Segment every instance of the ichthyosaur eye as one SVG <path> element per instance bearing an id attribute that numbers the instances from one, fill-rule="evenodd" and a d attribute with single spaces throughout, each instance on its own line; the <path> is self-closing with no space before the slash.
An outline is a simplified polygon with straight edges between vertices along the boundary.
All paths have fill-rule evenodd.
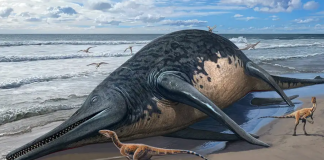
<path id="1" fill-rule="evenodd" d="M 90 105 L 93 105 L 99 101 L 99 97 L 97 96 L 93 96 L 91 99 L 90 103 L 92 104 Z"/>

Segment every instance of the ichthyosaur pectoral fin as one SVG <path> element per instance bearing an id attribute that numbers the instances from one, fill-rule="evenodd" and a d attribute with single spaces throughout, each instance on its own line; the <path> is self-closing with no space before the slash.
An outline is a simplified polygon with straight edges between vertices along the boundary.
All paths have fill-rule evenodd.
<path id="1" fill-rule="evenodd" d="M 285 101 L 289 106 L 294 106 L 294 104 L 292 102 L 283 91 L 270 74 L 266 71 L 251 61 L 250 61 L 246 63 L 246 73 L 251 76 L 255 77 L 264 81 L 280 95 Z"/>
<path id="2" fill-rule="evenodd" d="M 182 103 L 193 107 L 197 109 L 216 120 L 221 123 L 225 125 L 234 133 L 239 137 L 243 139 L 252 144 L 254 144 L 269 147 L 269 145 L 255 138 L 245 131 L 210 100 L 190 84 L 188 83 L 189 81 L 188 77 L 181 73 L 177 74 L 177 73 L 164 72 L 159 75 L 157 82 L 157 88 L 160 94 L 165 98 L 173 101 Z"/>
<path id="3" fill-rule="evenodd" d="M 285 101 L 281 98 L 253 98 L 251 101 L 252 106 L 253 105 L 260 106 L 275 105 L 278 105 L 283 103 Z M 294 95 L 289 97 L 287 97 L 291 100 L 295 99 L 296 98 L 300 96 L 298 95 Z"/>
<path id="4" fill-rule="evenodd" d="M 168 137 L 181 138 L 185 139 L 204 140 L 225 141 L 234 141 L 241 140 L 241 138 L 234 134 L 229 134 L 216 132 L 203 130 L 196 129 L 190 128 L 186 128 L 182 130 L 181 130 L 171 133 L 162 136 Z M 259 138 L 259 136 L 253 134 L 249 134 L 255 138 Z"/>

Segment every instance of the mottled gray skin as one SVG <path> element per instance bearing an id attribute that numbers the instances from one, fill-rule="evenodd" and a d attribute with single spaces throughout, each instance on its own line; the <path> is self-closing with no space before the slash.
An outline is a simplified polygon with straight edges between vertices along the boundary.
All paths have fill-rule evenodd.
<path id="1" fill-rule="evenodd" d="M 154 40 L 139 51 L 104 80 L 105 85 L 110 88 L 117 87 L 124 93 L 126 99 L 129 103 L 129 109 L 133 114 L 128 116 L 128 118 L 131 123 L 137 120 L 143 116 L 143 110 L 147 110 L 147 104 L 151 105 L 153 108 L 152 112 L 159 113 L 159 111 L 156 107 L 156 102 L 152 98 L 156 97 L 160 99 L 164 98 L 157 89 L 157 78 L 161 73 L 169 71 L 177 71 L 186 74 L 186 76 L 192 78 L 195 70 L 197 70 L 197 65 L 204 69 L 203 63 L 198 63 L 197 57 L 203 57 L 204 60 L 211 60 L 216 62 L 221 57 L 217 57 L 216 52 L 220 51 L 222 57 L 232 56 L 234 55 L 241 60 L 239 64 L 243 66 L 249 59 L 245 56 L 243 52 L 235 50 L 237 47 L 227 39 L 212 33 L 206 31 L 196 30 L 183 30 L 185 31 L 176 32 L 163 36 Z M 200 70 L 201 73 L 207 74 L 204 70 Z M 230 60 L 228 64 L 232 64 Z"/>
<path id="2" fill-rule="evenodd" d="M 94 139 L 99 136 L 98 130 L 104 129 L 115 130 L 123 126 L 136 123 L 145 117 L 145 111 L 151 114 L 164 114 L 158 109 L 156 100 L 168 99 L 159 91 L 157 78 L 163 73 L 170 71 L 176 75 L 189 78 L 187 82 L 192 84 L 191 79 L 198 65 L 202 69 L 197 71 L 206 75 L 203 64 L 197 61 L 197 57 L 217 63 L 218 59 L 232 56 L 239 59 L 237 68 L 240 66 L 245 67 L 247 63 L 251 61 L 245 56 L 243 52 L 238 50 L 237 46 L 225 38 L 210 32 L 199 30 L 184 30 L 171 33 L 158 38 L 146 45 L 131 58 L 123 64 L 112 73 L 90 93 L 88 97 L 80 109 L 69 119 L 59 126 L 48 133 L 17 149 L 8 154 L 6 160 L 31 160 L 59 151 L 66 149 L 72 146 L 81 146 L 86 144 L 99 142 Z M 323 82 L 322 78 L 315 82 L 311 81 L 304 82 L 311 85 Z M 229 57 L 228 57 L 228 63 L 234 65 Z M 221 56 L 219 58 L 215 53 L 219 51 Z M 285 79 L 285 83 L 290 83 L 289 79 Z M 277 82 L 281 82 L 280 78 L 276 77 Z M 148 110 L 147 106 L 153 107 Z M 86 139 L 88 142 L 81 142 Z M 292 83 L 293 85 L 297 80 Z"/>

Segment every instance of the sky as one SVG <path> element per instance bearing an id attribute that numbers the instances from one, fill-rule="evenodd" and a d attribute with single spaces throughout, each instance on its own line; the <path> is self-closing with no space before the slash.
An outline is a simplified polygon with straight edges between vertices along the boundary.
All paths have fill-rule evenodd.
<path id="1" fill-rule="evenodd" d="M 189 29 L 202 29 L 207 30 L 207 26 L 216 26 L 217 33 L 236 33 L 240 34 L 244 33 L 248 34 L 253 33 L 267 33 L 271 34 L 278 33 L 324 33 L 324 0 L 218 0 L 0 0 L 0 34 L 56 34 L 60 33 L 65 34 L 71 33 L 72 34 L 163 34 L 178 30 Z"/>

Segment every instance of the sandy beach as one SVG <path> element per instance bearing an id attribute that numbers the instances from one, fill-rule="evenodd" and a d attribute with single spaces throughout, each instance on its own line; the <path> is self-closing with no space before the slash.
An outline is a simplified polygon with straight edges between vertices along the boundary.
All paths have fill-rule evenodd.
<path id="1" fill-rule="evenodd" d="M 317 96 L 318 107 L 314 115 L 314 124 L 306 124 L 306 130 L 310 136 L 304 136 L 302 128 L 302 123 L 299 124 L 297 128 L 297 136 L 292 136 L 294 125 L 294 119 L 278 119 L 263 127 L 258 131 L 257 135 L 259 135 L 261 140 L 271 145 L 271 147 L 267 148 L 252 145 L 244 141 L 229 142 L 225 149 L 208 155 L 206 157 L 211 160 L 219 160 L 238 159 L 245 160 L 258 158 L 266 160 L 291 160 L 289 159 L 299 160 L 306 159 L 319 160 L 323 159 L 324 153 L 323 154 L 324 145 L 323 141 L 324 137 L 324 117 L 322 116 L 324 113 L 324 96 Z M 120 157 L 119 150 L 111 143 L 107 143 L 105 144 L 101 144 L 91 145 L 75 149 L 52 154 L 42 158 L 42 160 L 66 160 L 70 159 L 87 160 L 103 160 L 114 157 Z M 143 143 L 165 148 L 172 148 L 191 149 L 198 145 L 204 144 L 207 141 L 191 140 L 162 137 L 152 137 L 148 138 L 131 141 L 127 143 Z M 171 160 L 197 160 L 201 158 L 190 155 L 172 155 L 170 156 L 153 157 L 152 159 Z M 303 97 L 298 99 L 304 103 L 300 108 L 311 107 L 310 97 Z M 127 158 L 119 158 L 123 160 Z"/>
<path id="2" fill-rule="evenodd" d="M 318 107 L 314 114 L 314 124 L 307 123 L 306 130 L 309 136 L 304 135 L 302 127 L 302 123 L 299 124 L 296 132 L 298 136 L 292 136 L 294 127 L 294 119 L 278 119 L 265 126 L 259 131 L 257 135 L 259 135 L 261 140 L 272 145 L 268 148 L 260 147 L 243 142 L 236 142 L 229 144 L 226 149 L 214 154 L 209 155 L 208 159 L 214 160 L 231 159 L 241 159 L 241 160 L 258 158 L 266 160 L 292 160 L 290 159 L 298 160 L 307 159 L 318 160 L 322 160 L 324 155 L 323 148 L 324 150 L 324 116 L 323 118 L 324 110 L 324 96 L 319 96 L 321 97 L 317 97 L 317 105 Z M 311 107 L 311 97 L 300 98 L 303 103 L 302 108 Z"/>
<path id="3" fill-rule="evenodd" d="M 172 150 L 182 150 L 184 154 L 153 156 L 152 160 L 198 160 L 205 157 L 210 160 L 249 160 L 253 159 L 278 160 L 324 160 L 324 78 L 324 0 L 70 0 L 0 0 L 0 160 L 129 160 L 131 157 L 123 157 L 119 150 L 109 138 L 99 134 L 99 130 L 114 130 L 122 143 L 145 144 L 156 148 Z M 314 124 L 307 123 L 306 129 L 309 135 L 304 135 L 303 125 L 300 121 L 297 130 L 298 136 L 293 136 L 295 125 L 295 119 L 258 118 L 283 116 L 302 108 L 311 107 L 311 99 L 317 97 L 318 108 L 315 113 Z"/>
<path id="4" fill-rule="evenodd" d="M 5 160 L 5 156 L 10 152 L 46 133 L 59 125 L 73 114 L 83 103 L 92 90 L 106 78 L 113 71 L 133 56 L 130 52 L 124 50 L 130 45 L 134 46 L 133 53 L 137 53 L 142 47 L 163 34 L 142 34 L 138 35 L 118 34 L 98 34 L 62 35 L 58 34 L 18 35 L 2 35 L 0 43 L 0 75 L 2 75 L 0 82 L 0 160 Z M 278 124 L 271 123 L 273 119 L 257 119 L 257 117 L 269 115 L 279 116 L 299 107 L 303 98 L 320 95 L 324 95 L 324 85 L 316 85 L 297 89 L 285 90 L 287 96 L 299 95 L 301 99 L 295 99 L 296 107 L 289 107 L 285 104 L 281 105 L 260 107 L 252 106 L 249 101 L 254 97 L 280 98 L 276 92 L 261 92 L 248 94 L 243 100 L 225 108 L 224 112 L 247 132 L 260 135 L 262 140 L 273 145 L 269 148 L 264 148 L 252 145 L 242 141 L 233 143 L 191 140 L 163 137 L 154 137 L 125 142 L 142 143 L 158 147 L 173 149 L 182 149 L 193 150 L 212 159 L 224 157 L 226 159 L 232 156 L 249 157 L 249 151 L 255 155 L 271 153 L 269 157 L 274 158 L 272 152 L 279 147 L 278 151 L 282 151 L 280 139 L 287 138 L 284 133 L 291 133 L 294 123 L 292 119 L 278 120 Z M 273 75 L 310 79 L 319 75 L 323 77 L 323 67 L 324 55 L 323 51 L 324 41 L 324 35 L 274 34 L 225 34 L 221 36 L 228 39 L 241 49 L 248 43 L 254 43 L 261 41 L 256 50 L 247 50 L 243 52 L 247 57 Z M 119 151 L 111 143 L 86 146 L 49 155 L 41 159 L 94 159 L 120 156 Z M 192 125 L 191 128 L 227 133 L 228 129 L 215 121 L 203 121 Z M 173 155 L 175 156 L 154 157 L 153 159 L 200 159 L 192 155 Z M 86 66 L 95 62 L 109 62 L 97 69 L 93 66 Z M 82 53 L 77 51 L 87 48 L 92 45 L 97 47 L 91 49 L 89 54 Z M 288 136 L 287 143 L 292 140 L 299 139 L 293 145 L 299 145 L 300 139 Z M 315 119 L 315 124 L 306 127 L 312 129 L 321 123 Z M 302 134 L 302 124 L 298 129 Z M 286 126 L 280 126 L 283 121 Z M 308 141 L 305 145 L 308 150 Z M 302 135 L 299 137 L 309 138 Z"/>

